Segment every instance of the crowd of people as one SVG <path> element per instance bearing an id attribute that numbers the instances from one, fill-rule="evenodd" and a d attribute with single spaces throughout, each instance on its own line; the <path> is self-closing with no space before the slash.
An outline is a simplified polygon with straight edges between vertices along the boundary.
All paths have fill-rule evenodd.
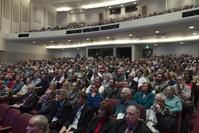
<path id="1" fill-rule="evenodd" d="M 136 15 L 127 16 L 119 18 L 109 18 L 105 19 L 100 22 L 90 23 L 82 22 L 78 22 L 70 23 L 66 25 L 51 27 L 46 27 L 48 28 L 43 27 L 43 28 L 38 30 L 36 29 L 29 31 L 30 32 L 42 32 L 47 31 L 64 30 L 80 28 L 83 28 L 91 26 L 96 26 L 108 24 L 120 22 L 128 21 L 144 18 L 154 16 L 170 13 L 176 12 L 179 11 L 186 10 L 198 7 L 199 6 L 188 5 L 187 5 L 177 8 L 168 9 L 164 11 L 150 13 L 146 16 L 140 14 Z"/>
<path id="2" fill-rule="evenodd" d="M 45 127 L 44 133 L 50 132 L 51 133 L 78 133 L 82 132 L 91 133 L 145 133 L 175 133 L 177 129 L 178 114 L 181 113 L 185 122 L 189 122 L 192 117 L 196 108 L 199 94 L 199 57 L 194 57 L 190 55 L 169 55 L 165 56 L 153 56 L 150 58 L 144 58 L 136 60 L 131 60 L 127 58 L 108 57 L 102 58 L 101 57 L 95 58 L 54 58 L 46 60 L 35 60 L 19 61 L 15 63 L 5 63 L 0 64 L 0 101 L 8 104 L 12 107 L 18 109 L 22 112 L 34 114 L 35 116 L 31 119 L 30 124 L 41 119 L 44 115 L 46 119 L 42 119 L 43 127 Z M 183 126 L 185 131 L 191 127 Z M 29 125 L 26 130 L 32 129 Z M 44 126 L 47 122 L 47 127 Z M 189 125 L 189 123 L 183 125 Z"/>

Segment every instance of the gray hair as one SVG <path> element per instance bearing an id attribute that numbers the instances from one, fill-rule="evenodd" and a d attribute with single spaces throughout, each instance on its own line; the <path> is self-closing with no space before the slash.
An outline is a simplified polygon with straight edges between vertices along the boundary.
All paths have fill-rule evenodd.
<path id="1" fill-rule="evenodd" d="M 47 133 L 49 129 L 48 128 L 48 119 L 43 115 L 36 115 L 34 116 L 29 120 L 36 122 L 35 123 L 35 125 L 42 129 L 43 129 L 44 133 Z"/>

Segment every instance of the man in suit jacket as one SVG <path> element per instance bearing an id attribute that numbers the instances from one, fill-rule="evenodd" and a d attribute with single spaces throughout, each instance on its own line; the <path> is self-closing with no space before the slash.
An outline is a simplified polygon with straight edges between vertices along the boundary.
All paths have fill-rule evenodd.
<path id="1" fill-rule="evenodd" d="M 140 120 L 140 110 L 138 106 L 136 105 L 131 105 L 126 109 L 125 118 L 123 119 L 117 120 L 113 125 L 113 127 L 112 125 L 109 133 L 133 133 L 131 132 L 136 133 L 152 133 L 148 127 L 146 125 L 144 121 Z"/>
<path id="2" fill-rule="evenodd" d="M 21 112 L 25 112 L 28 113 L 36 106 L 38 101 L 38 97 L 35 91 L 37 89 L 33 86 L 32 86 L 28 88 L 28 91 L 24 96 L 20 104 L 18 105 L 20 105 L 19 108 Z"/>
<path id="3" fill-rule="evenodd" d="M 57 111 L 57 107 L 56 104 L 57 106 L 55 99 L 55 91 L 51 89 L 50 89 L 46 91 L 45 94 L 40 97 L 39 101 L 39 105 L 40 107 L 37 113 L 37 114 L 41 114 L 46 116 L 49 122 L 52 121 L 53 116 L 56 112 Z"/>
<path id="4" fill-rule="evenodd" d="M 50 132 L 56 132 L 56 133 L 60 130 L 62 126 L 65 122 L 70 120 L 72 115 L 73 110 L 72 106 L 68 100 L 67 98 L 67 94 L 66 90 L 62 89 L 58 90 L 57 93 L 56 97 L 57 103 L 57 110 L 53 117 L 52 121 L 50 123 L 49 121 L 49 126 L 51 130 Z"/>
<path id="5" fill-rule="evenodd" d="M 75 110 L 72 116 L 72 119 L 71 120 L 66 122 L 62 128 L 59 133 L 69 132 L 72 131 L 74 133 L 81 133 L 86 130 L 87 125 L 93 116 L 93 111 L 91 107 L 87 104 L 86 105 L 87 97 L 87 96 L 85 92 L 79 92 L 77 98 L 77 102 L 76 106 L 77 105 L 74 110 Z"/>

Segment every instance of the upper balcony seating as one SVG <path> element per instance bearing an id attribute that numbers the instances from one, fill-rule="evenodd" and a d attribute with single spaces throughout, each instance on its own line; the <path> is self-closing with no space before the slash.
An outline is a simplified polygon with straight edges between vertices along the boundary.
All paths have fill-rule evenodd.
<path id="1" fill-rule="evenodd" d="M 65 30 L 72 29 L 83 28 L 91 26 L 95 26 L 109 24 L 114 23 L 127 21 L 139 19 L 148 17 L 160 15 L 170 13 L 179 11 L 186 10 L 198 7 L 199 6 L 187 5 L 182 7 L 176 8 L 168 9 L 164 11 L 159 12 L 155 12 L 151 13 L 147 16 L 142 16 L 141 14 L 137 15 L 130 16 L 126 17 L 118 18 L 114 18 L 106 19 L 100 22 L 92 23 L 91 24 L 83 22 L 75 23 L 70 23 L 67 25 L 51 27 L 46 27 L 48 28 L 43 27 L 43 28 L 38 30 L 36 29 L 28 31 L 31 32 L 41 32 L 48 31 Z"/>

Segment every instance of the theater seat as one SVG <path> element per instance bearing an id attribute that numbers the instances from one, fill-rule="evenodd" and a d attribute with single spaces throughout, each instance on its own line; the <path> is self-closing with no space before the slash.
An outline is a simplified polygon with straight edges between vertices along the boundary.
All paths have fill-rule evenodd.
<path id="1" fill-rule="evenodd" d="M 0 104 L 0 120 L 2 120 L 5 113 L 9 108 L 9 105 L 5 104 Z"/>
<path id="2" fill-rule="evenodd" d="M 23 114 L 22 114 L 16 118 L 16 122 L 15 120 L 13 127 L 12 125 L 12 131 L 7 132 L 10 133 L 26 133 L 26 127 L 28 124 L 28 123 L 32 116 L 33 115 L 25 113 Z"/>
<path id="3" fill-rule="evenodd" d="M 7 130 L 12 128 L 12 126 L 14 123 L 16 119 L 20 114 L 20 111 L 16 109 L 10 108 L 5 112 L 5 113 L 2 120 L 0 124 L 0 133 L 4 133 L 2 132 L 6 130 L 5 129 Z"/>

